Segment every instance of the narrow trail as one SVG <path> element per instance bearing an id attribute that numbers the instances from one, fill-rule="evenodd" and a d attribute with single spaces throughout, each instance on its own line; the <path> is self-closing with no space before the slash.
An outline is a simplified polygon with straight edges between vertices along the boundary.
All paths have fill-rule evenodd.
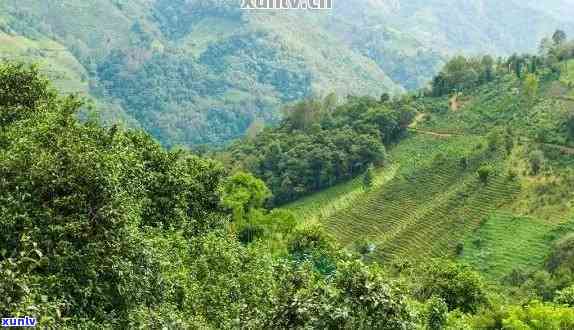
<path id="1" fill-rule="evenodd" d="M 415 117 L 412 123 L 408 126 L 408 130 L 412 132 L 416 132 L 418 133 L 430 135 L 441 138 L 447 138 L 452 136 L 454 134 L 440 133 L 431 131 L 417 128 L 419 123 L 420 123 L 427 117 L 427 113 L 418 113 Z"/>
<path id="2" fill-rule="evenodd" d="M 423 134 L 439 138 L 449 138 L 455 136 L 461 136 L 468 135 L 470 134 L 458 133 L 446 133 L 438 132 L 430 130 L 418 128 L 418 124 L 427 116 L 423 113 L 419 113 L 415 118 L 412 123 L 409 127 L 408 130 L 412 132 Z M 574 147 L 548 143 L 543 143 L 535 142 L 528 138 L 519 137 L 522 141 L 530 144 L 531 145 L 535 145 L 544 146 L 549 148 L 553 148 L 559 150 L 563 153 L 569 155 L 574 155 Z M 565 100 L 570 102 L 574 102 L 574 98 L 564 97 L 559 97 L 560 99 Z"/>
<path id="3" fill-rule="evenodd" d="M 420 129 L 414 128 L 410 128 L 409 131 L 410 131 L 422 134 L 430 135 L 435 137 L 444 138 L 448 138 L 454 136 L 462 136 L 463 134 L 442 133 L 435 132 L 433 131 Z"/>
<path id="4" fill-rule="evenodd" d="M 574 148 L 572 147 L 563 146 L 559 145 L 544 143 L 539 143 L 537 144 L 545 146 L 547 147 L 554 148 L 559 150 L 565 154 L 572 155 L 574 155 Z"/>

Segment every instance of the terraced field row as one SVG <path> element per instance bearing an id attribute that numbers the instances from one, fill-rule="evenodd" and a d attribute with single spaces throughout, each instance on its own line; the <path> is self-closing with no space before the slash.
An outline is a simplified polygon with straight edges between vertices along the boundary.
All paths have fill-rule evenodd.
<path id="1" fill-rule="evenodd" d="M 422 258 L 434 256 L 450 256 L 454 254 L 456 245 L 462 241 L 466 235 L 478 227 L 481 221 L 500 206 L 510 201 L 519 191 L 519 187 L 516 183 L 510 182 L 501 175 L 484 187 L 473 177 L 464 178 L 461 184 L 450 191 L 434 198 L 430 207 L 424 208 L 415 219 L 410 221 L 390 239 L 385 237 L 379 244 L 379 255 L 384 258 L 404 257 L 415 258 Z"/>
<path id="2" fill-rule="evenodd" d="M 336 236 L 341 243 L 348 245 L 355 241 L 364 239 L 374 243 L 377 247 L 376 255 L 382 259 L 390 259 L 398 257 L 423 258 L 423 257 L 451 255 L 456 245 L 461 242 L 467 233 L 478 227 L 480 221 L 501 205 L 510 201 L 519 190 L 518 183 L 510 181 L 504 173 L 502 168 L 498 168 L 487 184 L 480 183 L 476 176 L 476 168 L 487 162 L 502 162 L 498 154 L 490 152 L 479 146 L 482 142 L 481 138 L 453 137 L 446 140 L 415 137 L 393 150 L 393 159 L 401 164 L 401 172 L 392 180 L 353 205 L 336 213 L 322 221 L 329 232 Z"/>
<path id="3" fill-rule="evenodd" d="M 362 182 L 362 177 L 358 177 L 353 180 L 327 189 L 321 192 L 306 197 L 292 203 L 284 207 L 292 212 L 300 219 L 304 219 L 306 223 L 314 223 L 326 218 L 339 211 L 350 207 L 367 196 L 369 194 L 364 189 Z M 375 171 L 375 175 L 372 188 L 376 189 L 392 179 L 396 174 L 399 168 L 399 164 L 391 164 Z"/>
<path id="4" fill-rule="evenodd" d="M 551 250 L 553 237 L 552 232 L 557 226 L 537 219 L 526 217 L 518 217 L 510 213 L 500 212 L 495 212 L 484 221 L 483 225 L 465 239 L 461 261 L 469 264 L 482 273 L 493 279 L 500 279 L 507 275 L 515 269 L 530 270 L 540 268 L 544 263 L 545 258 Z"/>

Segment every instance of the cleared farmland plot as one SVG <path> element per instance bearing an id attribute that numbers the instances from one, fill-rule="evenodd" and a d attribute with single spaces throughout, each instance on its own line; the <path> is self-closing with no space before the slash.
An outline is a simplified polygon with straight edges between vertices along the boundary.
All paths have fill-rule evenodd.
<path id="1" fill-rule="evenodd" d="M 454 255 L 456 245 L 480 225 L 481 220 L 490 215 L 493 211 L 507 203 L 520 191 L 519 184 L 509 179 L 504 170 L 504 157 L 500 152 L 488 151 L 481 137 L 453 136 L 447 139 L 430 137 L 423 134 L 413 136 L 400 144 L 391 151 L 392 163 L 400 167 L 392 179 L 373 191 L 365 194 L 347 207 L 332 214 L 321 221 L 330 233 L 346 246 L 358 240 L 366 240 L 375 244 L 377 258 L 383 260 L 402 258 L 416 259 L 434 256 L 449 256 Z M 479 181 L 475 171 L 484 164 L 490 164 L 495 169 L 486 184 Z"/>

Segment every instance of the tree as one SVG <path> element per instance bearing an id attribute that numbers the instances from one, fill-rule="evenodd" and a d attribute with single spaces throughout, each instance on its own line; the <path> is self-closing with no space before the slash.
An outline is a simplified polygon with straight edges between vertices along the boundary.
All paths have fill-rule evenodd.
<path id="1" fill-rule="evenodd" d="M 414 295 L 420 299 L 427 300 L 432 298 L 436 298 L 440 299 L 446 303 L 449 310 L 459 309 L 464 312 L 472 312 L 476 311 L 487 302 L 486 291 L 482 280 L 479 275 L 466 266 L 449 261 L 438 260 L 434 260 L 420 266 L 414 284 Z"/>
<path id="2" fill-rule="evenodd" d="M 31 315 L 37 317 L 42 328 L 73 328 L 79 326 L 111 328 L 131 328 L 143 321 L 139 311 L 149 310 L 147 317 L 169 314 L 171 320 L 177 319 L 183 305 L 179 292 L 185 283 L 169 265 L 173 261 L 181 265 L 187 249 L 171 250 L 176 246 L 187 246 L 190 239 L 199 237 L 208 230 L 222 229 L 226 219 L 220 212 L 218 188 L 223 172 L 221 166 L 183 151 L 166 151 L 149 136 L 141 132 L 99 127 L 95 122 L 80 122 L 76 117 L 83 103 L 75 97 L 61 97 L 53 93 L 49 84 L 36 70 L 16 65 L 0 65 L 0 113 L 17 109 L 17 125 L 6 121 L 0 132 L 1 139 L 11 143 L 0 143 L 0 247 L 0 315 Z M 110 313 L 121 317 L 109 319 Z M 163 236 L 164 230 L 173 234 Z"/>
<path id="3" fill-rule="evenodd" d="M 567 40 L 567 36 L 565 32 L 562 30 L 556 30 L 553 35 L 552 38 L 553 41 L 556 46 L 560 46 L 561 45 Z"/>
<path id="4" fill-rule="evenodd" d="M 501 133 L 497 130 L 492 130 L 487 136 L 488 146 L 491 152 L 492 151 L 496 151 L 499 147 L 501 143 L 502 137 Z"/>
<path id="5" fill-rule="evenodd" d="M 487 184 L 490 177 L 493 172 L 493 170 L 492 166 L 488 165 L 483 165 L 477 170 L 477 174 L 479 179 L 483 184 Z"/>
<path id="6" fill-rule="evenodd" d="M 258 134 L 262 132 L 265 126 L 264 122 L 263 121 L 259 119 L 255 119 L 250 125 L 246 131 L 246 135 L 248 139 L 253 140 L 257 137 Z"/>
<path id="7" fill-rule="evenodd" d="M 553 40 L 552 42 L 551 38 L 546 37 L 541 40 L 538 50 L 539 55 L 544 57 L 548 55 L 552 49 L 553 45 Z"/>
<path id="8" fill-rule="evenodd" d="M 512 66 L 514 71 L 519 79 L 522 77 L 523 59 L 519 57 L 516 57 L 512 63 Z"/>
<path id="9" fill-rule="evenodd" d="M 441 298 L 437 297 L 432 297 L 427 303 L 427 322 L 429 330 L 439 330 L 444 329 L 447 321 L 448 311 L 448 306 L 445 301 Z"/>
<path id="10" fill-rule="evenodd" d="M 493 80 L 494 76 L 494 60 L 491 56 L 485 55 L 487 56 L 482 57 L 481 61 L 482 71 L 481 77 L 484 83 L 485 82 L 489 82 Z"/>
<path id="11" fill-rule="evenodd" d="M 566 117 L 566 126 L 568 130 L 570 140 L 574 140 L 574 110 L 570 110 Z"/>
<path id="12" fill-rule="evenodd" d="M 338 104 L 338 99 L 336 94 L 334 93 L 330 93 L 324 98 L 323 103 L 323 107 L 322 111 L 326 114 L 330 115 L 336 108 Z"/>
<path id="13" fill-rule="evenodd" d="M 372 188 L 374 181 L 374 168 L 372 164 L 370 165 L 369 165 L 365 173 L 364 173 L 362 182 L 364 190 L 369 190 Z"/>
<path id="14" fill-rule="evenodd" d="M 532 105 L 535 100 L 536 99 L 539 87 L 539 79 L 537 75 L 530 73 L 528 74 L 527 74 L 524 81 L 523 90 L 528 104 Z"/>
<path id="15" fill-rule="evenodd" d="M 538 175 L 543 166 L 545 162 L 545 160 L 544 153 L 540 150 L 536 150 L 532 152 L 531 152 L 528 157 L 531 169 L 531 173 L 534 175 Z"/>
<path id="16" fill-rule="evenodd" d="M 380 102 L 382 103 L 386 103 L 390 101 L 391 100 L 391 96 L 387 93 L 383 93 L 380 98 Z"/>
<path id="17" fill-rule="evenodd" d="M 269 197 L 271 197 L 271 193 L 263 181 L 254 177 L 253 175 L 243 172 L 238 172 L 229 178 L 222 187 L 221 194 L 222 204 L 233 211 L 234 220 L 239 221 L 243 220 L 252 210 L 263 207 L 264 204 Z"/>
<path id="18" fill-rule="evenodd" d="M 574 328 L 574 309 L 568 307 L 558 306 L 551 304 L 546 304 L 535 301 L 526 306 L 518 306 L 510 308 L 506 316 L 503 321 L 503 329 L 533 329 L 537 330 L 556 329 L 570 329 Z"/>
<path id="19" fill-rule="evenodd" d="M 46 78 L 39 74 L 39 70 L 37 66 L 27 66 L 21 63 L 0 63 L 0 81 L 3 85 L 0 89 L 0 127 L 4 126 L 24 117 L 29 115 L 33 112 L 40 111 L 40 104 L 47 104 L 56 100 L 57 93 L 51 86 Z"/>
<path id="20" fill-rule="evenodd" d="M 318 121 L 323 113 L 323 103 L 317 100 L 310 99 L 298 102 L 294 105 L 286 107 L 283 111 L 294 129 L 301 130 L 306 130 L 312 126 L 312 124 Z"/>
<path id="21" fill-rule="evenodd" d="M 574 271 L 574 233 L 570 233 L 556 242 L 553 247 L 553 251 L 547 261 L 547 268 L 554 273 L 556 273 L 562 270 L 571 272 Z"/>
<path id="22" fill-rule="evenodd" d="M 572 307 L 574 307 L 574 285 L 559 291 L 557 293 L 554 301 L 558 304 L 565 305 Z"/>

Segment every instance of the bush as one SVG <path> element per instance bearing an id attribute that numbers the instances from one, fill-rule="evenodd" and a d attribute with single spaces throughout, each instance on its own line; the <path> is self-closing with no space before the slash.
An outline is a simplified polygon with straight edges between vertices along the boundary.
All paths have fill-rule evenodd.
<path id="1" fill-rule="evenodd" d="M 461 256 L 463 254 L 464 250 L 464 243 L 460 242 L 458 244 L 457 242 L 456 249 L 456 254 L 457 256 Z"/>
<path id="2" fill-rule="evenodd" d="M 327 235 L 319 226 L 309 226 L 302 229 L 296 230 L 293 236 L 290 240 L 289 247 L 288 249 L 290 254 L 298 256 L 311 255 L 316 252 L 330 252 L 333 246 L 332 238 Z"/>
<path id="3" fill-rule="evenodd" d="M 540 150 L 535 150 L 529 154 L 528 159 L 530 166 L 531 170 L 531 174 L 536 175 L 538 175 L 543 167 L 545 160 L 544 152 Z"/>
<path id="4" fill-rule="evenodd" d="M 558 240 L 554 245 L 552 254 L 550 256 L 547 261 L 547 266 L 550 271 L 555 272 L 562 268 L 574 271 L 574 233 L 571 233 Z"/>
<path id="5" fill-rule="evenodd" d="M 571 307 L 574 307 L 574 285 L 559 291 L 556 293 L 555 300 L 556 303 L 559 304 L 567 305 Z"/>
<path id="6" fill-rule="evenodd" d="M 376 248 L 376 246 L 374 243 L 364 239 L 361 240 L 355 243 L 355 249 L 360 255 L 365 256 L 370 254 L 374 252 Z"/>
<path id="7" fill-rule="evenodd" d="M 427 322 L 429 330 L 439 330 L 443 329 L 447 321 L 448 311 L 448 307 L 444 300 L 440 298 L 434 297 L 427 302 Z"/>
<path id="8" fill-rule="evenodd" d="M 414 295 L 420 299 L 427 300 L 434 297 L 443 299 L 450 310 L 459 309 L 464 312 L 473 312 L 477 311 L 479 307 L 487 303 L 486 293 L 484 285 L 482 280 L 478 274 L 472 271 L 467 267 L 453 262 L 437 260 L 423 265 L 419 270 L 415 282 Z"/>
<path id="9" fill-rule="evenodd" d="M 261 226 L 256 225 L 252 224 L 247 224 L 240 229 L 237 236 L 238 236 L 239 241 L 243 243 L 244 244 L 248 244 L 258 239 L 263 237 L 265 234 L 265 229 Z"/>
<path id="10" fill-rule="evenodd" d="M 50 85 L 48 80 L 39 74 L 38 66 L 26 66 L 20 63 L 0 63 L 0 81 L 2 85 L 0 89 L 0 127 L 6 125 L 40 110 L 40 105 L 50 103 L 56 101 L 56 92 Z"/>
<path id="11" fill-rule="evenodd" d="M 482 165 L 477 171 L 477 175 L 479 179 L 483 184 L 487 184 L 489 179 L 492 175 L 494 173 L 494 169 L 492 166 L 488 165 Z"/>
<path id="12" fill-rule="evenodd" d="M 513 181 L 517 180 L 518 174 L 514 169 L 510 169 L 508 170 L 508 174 L 507 176 L 508 180 Z"/>
<path id="13" fill-rule="evenodd" d="M 558 330 L 563 329 L 574 329 L 574 309 L 565 307 L 561 307 L 550 304 L 544 304 L 537 302 L 536 302 L 524 307 L 514 307 L 509 310 L 508 317 L 503 320 L 504 329 L 526 329 L 545 330 L 554 329 Z"/>

